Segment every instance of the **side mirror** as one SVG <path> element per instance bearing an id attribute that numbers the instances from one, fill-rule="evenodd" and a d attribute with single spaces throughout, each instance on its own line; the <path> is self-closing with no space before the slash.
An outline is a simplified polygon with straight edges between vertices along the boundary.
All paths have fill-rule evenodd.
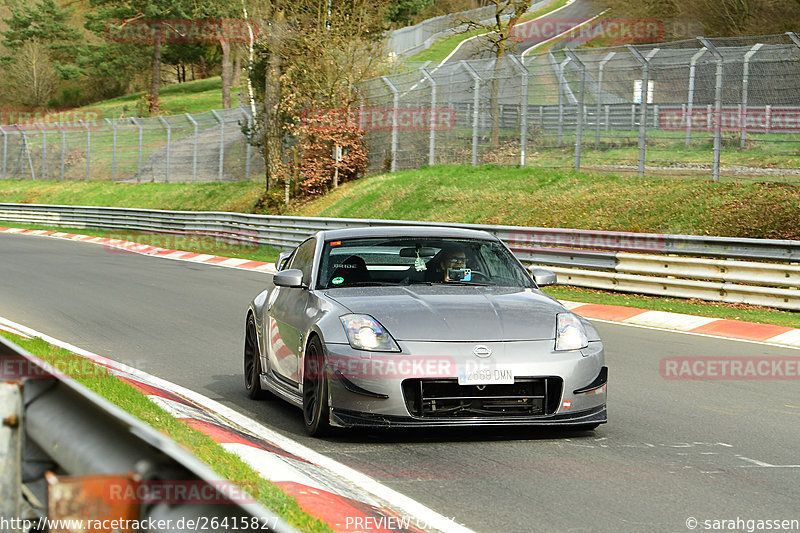
<path id="1" fill-rule="evenodd" d="M 531 266 L 529 270 L 534 279 L 535 283 L 540 287 L 552 286 L 557 284 L 557 277 L 555 273 L 550 270 L 542 268 Z"/>
<path id="2" fill-rule="evenodd" d="M 287 266 L 287 262 L 292 253 L 292 250 L 280 252 L 275 262 L 275 266 L 277 271 L 281 271 Z"/>
<path id="3" fill-rule="evenodd" d="M 292 288 L 301 288 L 305 287 L 303 283 L 303 272 L 298 269 L 290 269 L 288 270 L 281 271 L 273 275 L 273 283 L 275 286 Z"/>

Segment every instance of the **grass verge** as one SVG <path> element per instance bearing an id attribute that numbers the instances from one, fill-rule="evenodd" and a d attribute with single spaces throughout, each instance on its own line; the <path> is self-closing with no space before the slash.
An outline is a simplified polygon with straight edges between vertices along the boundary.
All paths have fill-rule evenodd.
<path id="1" fill-rule="evenodd" d="M 252 497 L 301 531 L 326 532 L 331 530 L 326 524 L 304 512 L 293 498 L 287 495 L 278 487 L 261 477 L 237 456 L 228 452 L 208 436 L 194 429 L 177 419 L 148 399 L 141 391 L 109 374 L 105 368 L 95 365 L 87 360 L 66 350 L 49 344 L 39 338 L 23 339 L 8 333 L 0 333 L 19 346 L 63 371 L 78 382 L 172 439 L 208 465 L 220 476 L 246 487 Z"/>

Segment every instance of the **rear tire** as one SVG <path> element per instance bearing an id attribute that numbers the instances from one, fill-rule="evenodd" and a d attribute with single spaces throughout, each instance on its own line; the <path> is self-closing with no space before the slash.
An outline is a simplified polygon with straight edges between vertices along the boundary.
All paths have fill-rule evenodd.
<path id="1" fill-rule="evenodd" d="M 244 375 L 245 387 L 247 394 L 250 399 L 256 400 L 265 399 L 269 394 L 261 388 L 260 377 L 262 372 L 261 368 L 260 353 L 258 346 L 257 332 L 255 320 L 252 314 L 249 314 L 246 325 L 246 332 L 244 350 Z"/>
<path id="2" fill-rule="evenodd" d="M 303 411 L 305 427 L 309 435 L 319 437 L 329 434 L 331 430 L 328 397 L 328 377 L 321 343 L 317 337 L 313 337 L 307 346 L 304 361 L 303 388 Z"/>

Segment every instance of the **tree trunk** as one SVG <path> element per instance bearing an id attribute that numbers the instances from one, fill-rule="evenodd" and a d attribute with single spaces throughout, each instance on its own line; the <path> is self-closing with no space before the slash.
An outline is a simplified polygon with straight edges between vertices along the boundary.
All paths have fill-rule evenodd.
<path id="1" fill-rule="evenodd" d="M 281 83 L 280 79 L 282 64 L 280 53 L 281 39 L 281 34 L 285 21 L 282 12 L 277 12 L 269 31 L 269 53 L 265 79 L 264 126 L 264 136 L 265 180 L 266 190 L 269 191 L 271 184 L 279 179 L 279 171 L 282 158 L 282 147 L 283 127 L 280 117 Z"/>
<path id="2" fill-rule="evenodd" d="M 152 66 L 152 77 L 148 105 L 150 114 L 158 114 L 159 108 L 160 77 L 161 73 L 162 38 L 160 27 L 155 33 Z"/>
<path id="3" fill-rule="evenodd" d="M 221 31 L 218 35 L 222 50 L 222 70 L 221 74 L 222 84 L 222 105 L 223 109 L 229 109 L 231 106 L 231 47 L 230 43 L 225 37 Z"/>
<path id="4" fill-rule="evenodd" d="M 232 78 L 231 83 L 232 87 L 237 87 L 237 88 L 241 86 L 241 52 L 238 48 L 234 48 L 233 53 L 233 57 Z"/>

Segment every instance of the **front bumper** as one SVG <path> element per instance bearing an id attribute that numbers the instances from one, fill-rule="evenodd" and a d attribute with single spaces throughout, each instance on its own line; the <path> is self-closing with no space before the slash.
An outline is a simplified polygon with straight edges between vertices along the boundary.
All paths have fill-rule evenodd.
<path id="1" fill-rule="evenodd" d="M 606 391 L 607 371 L 601 342 L 590 342 L 586 349 L 567 352 L 553 352 L 553 340 L 497 343 L 482 343 L 491 347 L 492 355 L 489 359 L 478 358 L 473 352 L 476 343 L 441 343 L 429 342 L 401 343 L 402 353 L 378 353 L 353 350 L 349 345 L 326 344 L 326 352 L 329 369 L 329 401 L 332 425 L 346 427 L 421 427 L 487 425 L 592 425 L 606 422 Z M 491 364 L 513 371 L 514 384 L 510 386 L 489 385 L 485 387 L 456 384 L 460 368 L 477 364 Z M 444 390 L 450 403 L 443 409 L 437 406 L 445 403 L 435 396 L 436 408 L 420 409 L 421 404 L 432 405 L 428 396 L 425 403 L 410 393 L 419 382 L 449 382 L 446 386 L 433 386 L 434 396 Z M 509 394 L 527 394 L 540 399 L 509 399 Z M 521 383 L 526 381 L 542 382 L 522 392 Z M 529 401 L 542 403 L 530 407 Z"/>

